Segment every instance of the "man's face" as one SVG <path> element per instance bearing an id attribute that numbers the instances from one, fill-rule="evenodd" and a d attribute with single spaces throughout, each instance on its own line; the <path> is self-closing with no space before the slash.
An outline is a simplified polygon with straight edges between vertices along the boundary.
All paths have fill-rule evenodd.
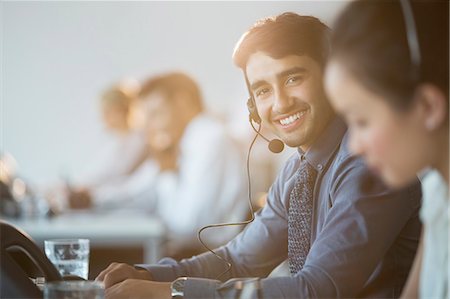
<path id="1" fill-rule="evenodd" d="M 332 118 L 334 113 L 325 95 L 322 80 L 323 70 L 316 61 L 307 56 L 290 55 L 280 59 L 275 59 L 262 52 L 256 52 L 250 56 L 245 70 L 249 83 L 251 92 L 255 100 L 258 112 L 265 126 L 271 129 L 283 142 L 292 147 L 301 147 L 305 152 L 320 134 Z"/>

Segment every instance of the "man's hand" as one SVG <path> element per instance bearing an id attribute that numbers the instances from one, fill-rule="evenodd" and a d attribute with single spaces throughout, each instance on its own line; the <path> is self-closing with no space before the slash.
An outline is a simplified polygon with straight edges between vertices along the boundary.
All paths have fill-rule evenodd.
<path id="1" fill-rule="evenodd" d="M 121 263 L 112 263 L 96 277 L 95 281 L 102 281 L 104 284 L 106 289 L 114 285 L 122 282 L 128 279 L 151 280 L 153 279 L 151 273 L 144 269 L 137 269 L 127 264 Z"/>
<path id="2" fill-rule="evenodd" d="M 116 284 L 105 290 L 105 299 L 118 299 L 129 298 L 138 299 L 142 298 L 149 299 L 155 298 L 156 299 L 171 299 L 171 291 L 170 287 L 171 283 L 165 282 L 156 282 L 140 280 L 132 279 L 127 279 L 120 283 Z"/>

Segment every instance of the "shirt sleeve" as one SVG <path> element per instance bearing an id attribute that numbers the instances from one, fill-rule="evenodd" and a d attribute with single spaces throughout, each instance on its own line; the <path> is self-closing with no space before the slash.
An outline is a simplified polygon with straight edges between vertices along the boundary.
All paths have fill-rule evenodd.
<path id="1" fill-rule="evenodd" d="M 282 174 L 268 193 L 268 202 L 262 210 L 256 213 L 255 220 L 250 224 L 235 238 L 225 246 L 216 249 L 215 252 L 233 265 L 230 271 L 226 272 L 227 268 L 226 264 L 211 253 L 205 253 L 195 257 L 177 262 L 172 259 L 165 258 L 157 265 L 139 265 L 149 270 L 156 281 L 171 281 L 181 276 L 190 276 L 189 284 L 185 285 L 186 298 L 211 298 L 210 294 L 220 293 L 217 298 L 225 298 L 235 291 L 234 287 L 235 279 L 224 284 L 222 283 L 227 280 L 238 277 L 264 277 L 287 257 L 287 228 L 286 207 L 281 198 L 283 183 L 286 178 Z M 200 296 L 200 292 L 204 292 L 204 296 Z M 191 297 L 187 294 L 196 294 Z"/>
<path id="2" fill-rule="evenodd" d="M 77 176 L 74 182 L 76 186 L 86 187 L 89 189 L 97 189 L 112 183 L 116 180 L 127 176 L 134 172 L 136 166 L 142 164 L 138 161 L 143 161 L 147 151 L 144 133 L 139 130 L 131 130 L 125 135 L 121 135 L 108 132 L 102 136 L 99 136 L 101 140 L 98 144 L 102 146 L 96 151 L 91 159 L 87 162 L 86 170 L 81 173 L 81 176 Z"/>
<path id="3" fill-rule="evenodd" d="M 154 183 L 158 175 L 158 168 L 153 161 L 148 160 L 131 174 L 132 175 L 119 177 L 108 183 L 91 190 L 94 201 L 94 205 L 101 208 L 118 206 L 123 207 L 137 207 L 145 209 L 154 205 L 155 195 L 153 191 L 154 187 Z"/>

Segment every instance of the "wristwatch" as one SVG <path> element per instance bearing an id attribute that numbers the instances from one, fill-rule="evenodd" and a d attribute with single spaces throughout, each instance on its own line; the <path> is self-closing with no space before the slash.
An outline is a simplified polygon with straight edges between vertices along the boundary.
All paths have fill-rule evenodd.
<path id="1" fill-rule="evenodd" d="M 184 298 L 184 288 L 187 277 L 180 277 L 172 282 L 171 285 L 171 294 L 172 298 L 180 299 Z"/>

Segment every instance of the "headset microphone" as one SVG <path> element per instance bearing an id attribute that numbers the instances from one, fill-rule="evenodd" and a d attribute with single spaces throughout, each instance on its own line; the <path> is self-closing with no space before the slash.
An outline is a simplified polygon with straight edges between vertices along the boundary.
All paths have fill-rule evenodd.
<path id="1" fill-rule="evenodd" d="M 258 129 L 255 128 L 252 121 L 253 120 L 251 115 L 250 114 L 249 119 L 250 123 L 253 129 L 256 133 L 259 136 L 268 142 L 268 146 L 269 150 L 273 153 L 279 153 L 283 151 L 284 149 L 284 143 L 279 139 L 274 139 L 270 140 L 268 139 L 260 133 L 260 128 Z M 260 123 L 259 126 L 261 126 Z"/>
<path id="2" fill-rule="evenodd" d="M 270 141 L 268 146 L 270 151 L 274 153 L 278 153 L 282 152 L 284 148 L 284 144 L 281 140 L 277 139 L 274 139 Z"/>

